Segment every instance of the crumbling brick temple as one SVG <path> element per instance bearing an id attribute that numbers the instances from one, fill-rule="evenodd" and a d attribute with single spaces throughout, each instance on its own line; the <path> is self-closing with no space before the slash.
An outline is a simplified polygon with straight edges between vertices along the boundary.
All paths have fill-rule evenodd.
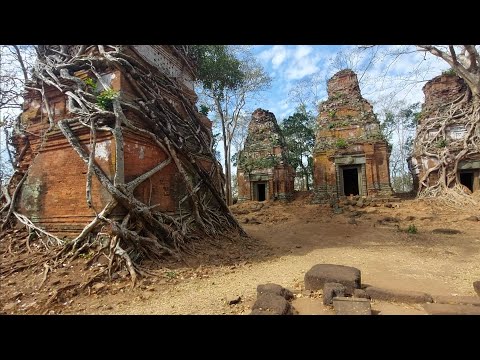
<path id="1" fill-rule="evenodd" d="M 238 192 L 238 202 L 249 200 L 259 201 L 279 199 L 280 200 L 289 200 L 293 196 L 295 172 L 291 165 L 288 165 L 286 144 L 274 114 L 271 112 L 258 108 L 253 113 L 248 128 L 248 134 L 243 149 L 239 154 L 237 170 Z"/>
<path id="2" fill-rule="evenodd" d="M 373 110 L 372 106 L 361 94 L 356 74 L 348 68 L 337 73 L 329 80 L 327 85 L 328 99 L 320 104 L 317 121 L 318 127 L 314 152 L 314 201 L 323 202 L 333 198 L 352 195 L 375 197 L 388 196 L 392 194 L 389 171 L 389 163 L 390 149 L 380 130 L 380 124 Z"/>
<path id="3" fill-rule="evenodd" d="M 412 155 L 408 160 L 409 167 L 413 177 L 414 190 L 418 191 L 420 186 L 424 189 L 435 185 L 446 180 L 448 188 L 459 183 L 472 192 L 480 191 L 480 155 L 478 139 L 480 134 L 474 126 L 478 121 L 478 114 L 469 117 L 468 110 L 472 101 L 470 91 L 463 79 L 452 73 L 447 72 L 432 79 L 425 84 L 423 88 L 425 99 L 417 125 L 417 132 L 414 144 Z M 444 174 L 442 180 L 440 173 Z"/>
<path id="4" fill-rule="evenodd" d="M 23 152 L 19 167 L 28 172 L 18 200 L 18 211 L 25 215 L 35 224 L 55 234 L 75 233 L 83 229 L 113 197 L 94 175 L 91 190 L 92 207 L 87 206 L 86 195 L 87 166 L 57 127 L 49 126 L 52 120 L 55 124 L 65 119 L 74 119 L 77 115 L 72 112 L 68 97 L 56 87 L 46 84 L 43 97 L 41 92 L 31 89 L 26 91 L 20 125 L 23 129 L 14 139 L 18 154 Z M 148 125 L 138 115 L 141 111 L 132 107 L 124 111 L 126 118 L 140 130 L 123 129 L 123 161 L 118 163 L 114 136 L 111 131 L 96 131 L 94 161 L 111 181 L 120 184 L 125 184 L 150 171 L 168 157 L 157 142 L 140 131 L 146 128 L 152 129 L 154 125 Z M 196 74 L 196 68 L 181 46 L 159 45 L 130 45 L 124 47 L 124 54 L 154 75 L 165 74 L 170 82 L 181 89 L 182 94 L 192 108 L 185 108 L 172 93 L 167 91 L 158 95 L 183 115 L 197 110 L 195 104 L 197 98 L 193 86 Z M 185 196 L 185 185 L 173 160 L 159 171 L 136 187 L 134 191 L 135 198 L 167 214 L 178 212 L 181 201 Z M 67 75 L 73 83 L 80 81 L 95 89 L 95 94 L 99 100 L 105 85 L 117 93 L 120 99 L 142 99 L 141 87 L 134 87 L 128 73 L 119 71 L 115 66 L 96 68 L 101 80 L 88 70 L 81 70 Z M 70 127 L 82 148 L 86 151 L 92 150 L 92 137 L 88 125 L 72 121 Z M 212 123 L 207 117 L 197 114 L 200 119 L 197 132 L 211 138 Z M 120 217 L 125 214 L 125 209 L 118 205 L 111 213 L 110 218 Z M 212 164 L 211 159 L 204 155 L 205 160 L 197 160 L 208 171 Z M 73 45 L 65 48 L 74 55 L 82 45 Z M 45 100 L 50 105 L 45 107 Z"/>

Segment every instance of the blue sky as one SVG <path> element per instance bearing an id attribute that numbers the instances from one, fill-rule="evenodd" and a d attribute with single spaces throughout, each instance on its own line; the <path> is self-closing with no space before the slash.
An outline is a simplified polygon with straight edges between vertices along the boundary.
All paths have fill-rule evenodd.
<path id="1" fill-rule="evenodd" d="M 251 51 L 273 80 L 271 88 L 264 93 L 261 100 L 248 104 L 248 110 L 260 107 L 272 111 L 280 121 L 293 113 L 297 104 L 289 96 L 290 91 L 300 82 L 307 84 L 316 84 L 318 100 L 326 99 L 326 80 L 336 72 L 340 70 L 341 65 L 335 65 L 334 60 L 338 53 L 342 52 L 355 51 L 354 55 L 350 57 L 350 64 L 357 73 L 360 80 L 360 85 L 363 96 L 372 103 L 376 112 L 380 112 L 385 99 L 391 100 L 395 99 L 410 102 L 423 102 L 423 93 L 421 89 L 425 82 L 449 68 L 448 64 L 430 54 L 426 55 L 416 52 L 396 57 L 395 52 L 406 48 L 398 46 L 383 46 L 372 49 L 361 50 L 355 45 L 259 45 L 251 47 Z M 369 61 L 375 53 L 375 62 Z M 312 108 L 315 115 L 317 110 Z M 370 64 L 365 72 L 363 71 Z"/>
<path id="2" fill-rule="evenodd" d="M 293 113 L 296 105 L 289 98 L 289 92 L 295 84 L 302 80 L 307 80 L 316 75 L 324 72 L 328 65 L 329 59 L 333 57 L 341 48 L 341 46 L 329 46 L 289 45 L 262 45 L 251 48 L 257 59 L 267 72 L 273 79 L 271 88 L 264 95 L 265 101 L 260 106 L 273 112 L 279 120 L 289 116 Z"/>

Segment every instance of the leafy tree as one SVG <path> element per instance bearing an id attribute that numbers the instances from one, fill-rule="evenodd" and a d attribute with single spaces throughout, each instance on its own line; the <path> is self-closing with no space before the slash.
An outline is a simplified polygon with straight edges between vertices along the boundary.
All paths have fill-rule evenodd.
<path id="1" fill-rule="evenodd" d="M 310 183 L 313 178 L 313 169 L 312 152 L 315 140 L 315 135 L 314 126 L 315 120 L 313 115 L 305 110 L 305 106 L 301 106 L 297 108 L 295 113 L 283 121 L 281 128 L 287 144 L 288 152 L 288 160 L 295 170 L 300 173 L 305 182 L 304 182 L 306 190 L 310 190 Z"/>
<path id="2" fill-rule="evenodd" d="M 407 192 L 412 190 L 412 179 L 407 166 L 407 159 L 411 154 L 420 107 L 418 103 L 408 105 L 403 102 L 397 102 L 385 110 L 383 115 L 384 119 L 381 125 L 381 129 L 384 136 L 393 146 L 390 158 L 390 169 L 393 189 L 398 192 Z"/>
<path id="3" fill-rule="evenodd" d="M 242 112 L 248 99 L 252 99 L 260 92 L 266 89 L 271 84 L 271 79 L 251 55 L 242 48 L 223 45 L 202 45 L 196 47 L 197 56 L 199 64 L 199 79 L 202 83 L 203 93 L 209 108 L 215 112 L 220 124 L 225 159 L 224 166 L 226 181 L 226 196 L 227 204 L 232 205 L 232 187 L 231 162 L 232 142 L 239 127 L 246 124 L 242 121 Z"/>
<path id="4" fill-rule="evenodd" d="M 16 119 L 22 108 L 24 87 L 27 81 L 29 81 L 36 54 L 36 50 L 34 46 L 30 45 L 0 45 L 0 185 L 5 184 L 16 169 L 14 155 L 14 150 L 11 143 L 11 139 L 13 130 L 16 125 Z"/>

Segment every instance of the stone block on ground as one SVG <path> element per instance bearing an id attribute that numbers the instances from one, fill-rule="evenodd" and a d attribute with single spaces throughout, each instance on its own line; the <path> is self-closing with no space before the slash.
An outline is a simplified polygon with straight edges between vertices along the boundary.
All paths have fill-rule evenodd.
<path id="1" fill-rule="evenodd" d="M 414 291 L 410 291 L 390 289 L 384 289 L 372 286 L 365 289 L 366 293 L 374 300 L 381 300 L 397 302 L 406 303 L 420 303 L 433 302 L 433 299 L 431 295 L 427 293 Z"/>
<path id="2" fill-rule="evenodd" d="M 370 297 L 366 292 L 365 290 L 361 289 L 355 289 L 353 295 L 356 298 L 361 298 L 370 299 Z"/>
<path id="3" fill-rule="evenodd" d="M 305 289 L 310 290 L 318 290 L 322 289 L 325 283 L 338 283 L 342 284 L 346 287 L 345 294 L 349 295 L 353 294 L 354 289 L 361 287 L 361 273 L 359 269 L 347 266 L 330 264 L 317 264 L 310 269 L 305 275 L 304 279 L 305 285 Z"/>
<path id="4" fill-rule="evenodd" d="M 459 230 L 447 228 L 437 228 L 432 230 L 432 233 L 439 234 L 459 234 L 462 232 Z"/>
<path id="5" fill-rule="evenodd" d="M 371 315 L 371 305 L 369 299 L 360 298 L 334 297 L 333 302 L 334 308 L 337 315 Z"/>
<path id="6" fill-rule="evenodd" d="M 349 224 L 356 225 L 357 223 L 354 217 L 350 217 L 347 222 Z"/>
<path id="7" fill-rule="evenodd" d="M 325 283 L 323 289 L 323 304 L 326 305 L 332 305 L 332 302 L 333 298 L 338 297 L 344 297 L 346 288 L 345 286 L 339 283 Z"/>
<path id="8" fill-rule="evenodd" d="M 473 287 L 478 296 L 480 296 L 480 281 L 477 281 L 473 282 Z"/>
<path id="9" fill-rule="evenodd" d="M 258 297 L 256 301 L 252 307 L 252 310 L 259 310 L 272 312 L 272 314 L 279 315 L 290 315 L 293 313 L 291 304 L 286 300 L 282 296 L 270 293 L 264 293 Z"/>
<path id="10" fill-rule="evenodd" d="M 433 315 L 480 315 L 480 307 L 472 305 L 450 304 L 427 303 L 422 306 L 428 314 Z"/>
<path id="11" fill-rule="evenodd" d="M 235 296 L 231 297 L 228 297 L 226 301 L 228 305 L 234 305 L 240 303 L 242 300 L 241 296 Z"/>
<path id="12" fill-rule="evenodd" d="M 266 310 L 255 309 L 254 311 L 253 309 L 249 315 L 278 315 L 278 314 L 272 311 Z"/>
<path id="13" fill-rule="evenodd" d="M 293 299 L 293 293 L 289 290 L 285 288 L 280 285 L 272 283 L 267 283 L 269 284 L 261 284 L 257 286 L 257 297 L 258 297 L 263 294 L 268 293 L 269 293 L 281 296 L 287 300 Z"/>
<path id="14" fill-rule="evenodd" d="M 433 296 L 433 299 L 435 303 L 444 304 L 452 304 L 471 305 L 480 306 L 480 298 L 476 296 L 454 296 L 436 295 L 438 296 Z"/>

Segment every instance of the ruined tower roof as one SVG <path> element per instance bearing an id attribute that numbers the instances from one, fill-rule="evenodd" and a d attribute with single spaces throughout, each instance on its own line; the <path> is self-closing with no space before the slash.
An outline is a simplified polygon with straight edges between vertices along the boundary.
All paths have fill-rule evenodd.
<path id="1" fill-rule="evenodd" d="M 320 104 L 319 111 L 319 117 L 318 119 L 320 127 L 333 123 L 337 125 L 345 125 L 352 124 L 378 122 L 373 112 L 373 107 L 367 100 L 362 97 L 358 81 L 357 76 L 351 69 L 345 69 L 336 73 L 328 82 L 327 90 L 328 94 L 328 99 Z"/>
<path id="2" fill-rule="evenodd" d="M 281 131 L 274 114 L 270 111 L 259 108 L 253 112 L 248 128 L 248 133 L 245 145 L 246 148 L 250 146 L 250 145 L 254 145 L 267 142 L 265 145 L 270 146 L 272 141 L 274 140 L 273 138 L 277 139 L 281 139 Z"/>
<path id="3" fill-rule="evenodd" d="M 442 74 L 432 79 L 425 84 L 423 88 L 423 91 L 425 95 L 425 99 L 424 108 L 436 108 L 444 104 L 450 103 L 464 94 L 468 88 L 463 79 L 454 74 Z"/>
<path id="4" fill-rule="evenodd" d="M 355 143 L 374 142 L 380 142 L 385 141 L 380 130 L 380 124 L 375 114 L 374 114 L 372 105 L 362 97 L 356 73 L 349 69 L 345 69 L 336 73 L 328 82 L 328 99 L 319 104 L 319 115 L 317 119 L 318 129 L 316 139 L 315 151 L 323 151 L 327 149 L 333 149 L 336 151 L 342 151 L 338 147 L 337 138 L 342 138 L 341 145 L 345 142 L 344 147 L 346 151 L 350 151 L 346 145 L 350 145 Z"/>
<path id="5" fill-rule="evenodd" d="M 239 161 L 243 164 L 243 162 L 254 154 L 262 154 L 262 156 L 269 156 L 277 153 L 285 162 L 286 158 L 286 144 L 282 133 L 274 114 L 270 111 L 258 108 L 252 114 L 248 129 L 248 133 L 245 142 L 241 157 L 243 160 Z M 277 151 L 273 150 L 277 147 Z"/>
<path id="6" fill-rule="evenodd" d="M 327 91 L 329 98 L 340 96 L 344 95 L 350 97 L 361 97 L 361 94 L 357 76 L 352 70 L 348 69 L 344 69 L 336 73 L 333 77 L 328 80 L 327 87 Z"/>

